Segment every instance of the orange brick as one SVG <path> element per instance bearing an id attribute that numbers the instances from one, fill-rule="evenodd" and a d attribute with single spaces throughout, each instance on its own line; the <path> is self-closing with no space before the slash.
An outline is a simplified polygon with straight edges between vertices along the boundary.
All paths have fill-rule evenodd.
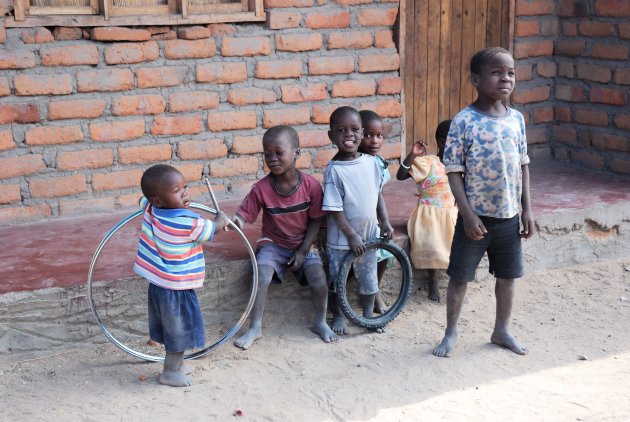
<path id="1" fill-rule="evenodd" d="M 235 25 L 219 23 L 211 24 L 207 26 L 210 31 L 210 35 L 213 36 L 229 35 L 236 32 L 236 27 Z"/>
<path id="2" fill-rule="evenodd" d="M 116 198 L 118 203 L 122 209 L 137 209 L 138 207 L 139 201 L 143 194 L 139 191 L 134 193 L 120 195 Z"/>
<path id="3" fill-rule="evenodd" d="M 246 81 L 248 77 L 246 64 L 243 62 L 236 63 L 218 63 L 198 64 L 196 67 L 196 82 L 207 82 L 223 84 L 226 83 L 234 83 Z"/>
<path id="4" fill-rule="evenodd" d="M 389 77 L 383 78 L 378 81 L 378 86 L 377 93 L 382 95 L 399 94 L 401 91 L 401 84 L 402 86 L 401 78 L 397 76 L 393 77 Z"/>
<path id="5" fill-rule="evenodd" d="M 400 66 L 399 58 L 399 54 L 386 54 L 382 55 L 375 55 L 359 56 L 359 72 L 381 72 L 398 70 Z"/>
<path id="6" fill-rule="evenodd" d="M 311 167 L 312 157 L 310 153 L 305 152 L 301 152 L 296 162 L 296 168 L 302 169 L 306 169 Z"/>
<path id="7" fill-rule="evenodd" d="M 173 40 L 164 42 L 164 57 L 167 59 L 171 59 L 175 60 L 180 59 L 195 59 L 208 58 L 214 56 L 216 53 L 216 45 L 213 39 L 205 38 L 206 39 L 188 40 Z"/>
<path id="8" fill-rule="evenodd" d="M 0 44 L 4 44 L 6 41 L 6 28 L 3 20 L 1 23 L 0 21 Z M 3 10 L 1 11 L 0 12 L 4 15 L 8 11 L 8 7 L 6 7 L 10 4 L 8 2 L 4 2 Z"/>
<path id="9" fill-rule="evenodd" d="M 248 87 L 229 90 L 227 96 L 227 101 L 232 104 L 237 105 L 259 104 L 266 103 L 272 103 L 276 101 L 276 95 L 273 91 L 263 88 Z"/>
<path id="10" fill-rule="evenodd" d="M 312 107 L 312 111 L 313 115 L 312 120 L 313 123 L 322 124 L 328 124 L 329 122 L 330 116 L 334 110 L 338 108 L 338 107 L 350 105 L 352 104 L 349 104 L 342 103 L 340 104 L 320 105 L 316 105 Z"/>
<path id="11" fill-rule="evenodd" d="M 615 126 L 622 129 L 630 130 L 630 114 L 617 114 L 614 119 Z"/>
<path id="12" fill-rule="evenodd" d="M 120 96 L 112 100 L 111 111 L 112 115 L 133 115 L 156 114 L 164 113 L 166 104 L 165 100 L 161 95 L 155 94 L 153 95 L 132 95 Z"/>
<path id="13" fill-rule="evenodd" d="M 551 107 L 540 107 L 542 108 L 537 108 L 533 110 L 533 117 L 534 123 L 541 123 L 550 122 L 554 120 L 554 109 Z"/>
<path id="14" fill-rule="evenodd" d="M 327 130 L 317 129 L 319 130 L 310 130 L 298 131 L 299 139 L 299 144 L 301 148 L 314 148 L 326 146 L 330 144 L 330 139 L 329 141 Z"/>
<path id="15" fill-rule="evenodd" d="M 334 83 L 332 89 L 332 97 L 346 97 L 369 96 L 374 95 L 376 91 L 376 84 L 374 80 L 370 79 L 362 79 L 358 80 L 343 80 Z"/>
<path id="16" fill-rule="evenodd" d="M 9 82 L 7 78 L 0 78 L 0 96 L 7 96 L 11 94 L 11 89 L 9 85 Z"/>
<path id="17" fill-rule="evenodd" d="M 564 85 L 560 85 L 555 87 L 555 93 L 556 99 L 567 101 L 576 102 L 583 102 L 585 99 L 585 93 L 583 88 Z"/>
<path id="18" fill-rule="evenodd" d="M 107 122 L 91 123 L 89 126 L 90 136 L 93 141 L 107 142 L 110 141 L 121 141 L 134 139 L 143 136 L 145 132 L 145 124 L 144 120 L 132 120 L 130 121 L 117 121 Z"/>
<path id="19" fill-rule="evenodd" d="M 577 74 L 579 79 L 584 79 L 599 82 L 606 83 L 611 80 L 611 71 L 610 67 L 606 66 L 592 65 L 594 64 L 577 63 Z"/>
<path id="20" fill-rule="evenodd" d="M 572 161 L 576 161 L 584 163 L 587 166 L 594 169 L 602 169 L 604 165 L 603 158 L 595 153 L 583 150 L 574 151 L 572 155 Z"/>
<path id="21" fill-rule="evenodd" d="M 0 104 L 0 124 L 15 123 L 34 123 L 40 121 L 40 114 L 38 106 L 36 103 L 27 103 L 17 104 L 13 103 L 11 104 Z"/>
<path id="22" fill-rule="evenodd" d="M 271 40 L 266 37 L 244 37 L 240 38 L 224 37 L 222 41 L 222 55 L 227 57 L 234 56 L 245 56 L 268 55 L 271 53 Z"/>
<path id="23" fill-rule="evenodd" d="M 592 137 L 592 144 L 597 148 L 615 151 L 630 152 L 630 143 L 627 137 L 620 135 L 611 134 L 607 132 L 593 132 Z"/>
<path id="24" fill-rule="evenodd" d="M 177 145 L 177 156 L 183 160 L 194 160 L 215 158 L 219 158 L 227 156 L 227 148 L 222 139 L 207 139 L 209 140 L 179 142 Z"/>
<path id="25" fill-rule="evenodd" d="M 179 38 L 186 40 L 195 40 L 199 39 L 208 38 L 211 36 L 211 32 L 209 28 L 202 26 L 191 26 L 189 27 L 179 27 L 177 30 L 178 39 Z"/>
<path id="26" fill-rule="evenodd" d="M 260 167 L 258 158 L 249 156 L 245 157 L 230 158 L 219 161 L 212 161 L 210 164 L 210 175 L 213 177 L 219 178 L 249 174 L 253 174 L 257 172 Z"/>
<path id="27" fill-rule="evenodd" d="M 292 108 L 288 109 L 284 109 L 264 110 L 263 115 L 263 127 L 268 128 L 279 125 L 296 125 L 305 124 L 310 121 L 310 112 L 308 108 Z"/>
<path id="28" fill-rule="evenodd" d="M 163 116 L 155 116 L 151 129 L 151 134 L 156 135 L 175 135 L 196 134 L 202 132 L 202 122 L 200 114 L 194 114 L 190 115 L 169 117 Z"/>
<path id="29" fill-rule="evenodd" d="M 285 8 L 294 7 L 299 8 L 306 7 L 310 7 L 314 4 L 313 0 L 264 0 L 264 8 Z"/>
<path id="30" fill-rule="evenodd" d="M 599 43 L 592 46 L 592 51 L 591 55 L 596 58 L 618 60 L 628 60 L 628 47 L 624 43 L 610 44 L 601 44 Z"/>
<path id="31" fill-rule="evenodd" d="M 120 27 L 115 27 L 97 27 L 92 29 L 91 38 L 98 41 L 148 41 L 151 37 L 151 32 L 145 29 L 136 29 Z"/>
<path id="32" fill-rule="evenodd" d="M 101 213 L 105 213 L 114 211 L 116 207 L 115 200 L 113 197 L 103 197 L 99 198 L 84 198 L 76 200 L 59 200 L 59 216 L 83 216 L 87 214 Z"/>
<path id="33" fill-rule="evenodd" d="M 14 80 L 15 95 L 22 96 L 47 95 L 58 95 L 69 94 L 73 92 L 72 82 L 72 78 L 70 74 L 50 75 L 30 75 L 20 74 L 15 77 Z"/>
<path id="34" fill-rule="evenodd" d="M 307 15 L 305 19 L 305 26 L 311 29 L 340 28 L 346 28 L 350 26 L 350 15 L 349 11 L 333 11 L 326 12 L 314 12 Z"/>
<path id="35" fill-rule="evenodd" d="M 56 41 L 78 40 L 82 39 L 82 29 L 79 27 L 55 27 L 53 30 L 53 36 Z"/>
<path id="36" fill-rule="evenodd" d="M 554 110 L 554 116 L 555 120 L 565 122 L 571 122 L 571 109 L 568 107 L 555 107 Z"/>
<path id="37" fill-rule="evenodd" d="M 107 167 L 113 165 L 113 150 L 109 149 L 90 149 L 86 150 L 63 152 L 59 152 L 57 156 L 57 163 L 56 167 L 61 170 L 75 170 L 87 168 L 94 168 Z"/>
<path id="38" fill-rule="evenodd" d="M 350 31 L 348 32 L 332 32 L 328 38 L 328 49 L 358 49 L 371 47 L 373 42 L 371 33 L 367 31 Z"/>
<path id="39" fill-rule="evenodd" d="M 630 68 L 617 68 L 615 71 L 615 77 L 614 79 L 615 83 L 619 84 L 630 85 Z"/>
<path id="40" fill-rule="evenodd" d="M 584 51 L 586 46 L 585 41 L 581 40 L 570 40 L 560 40 L 556 41 L 554 48 L 554 54 L 559 55 L 574 57 L 582 55 Z"/>
<path id="41" fill-rule="evenodd" d="M 171 94 L 169 98 L 169 111 L 174 112 L 183 112 L 217 108 L 219 104 L 219 97 L 218 93 L 209 91 L 194 91 L 190 92 L 179 92 Z"/>
<path id="42" fill-rule="evenodd" d="M 250 154 L 259 153 L 263 152 L 262 141 L 262 136 L 234 136 L 232 143 L 231 152 L 235 154 Z"/>
<path id="43" fill-rule="evenodd" d="M 514 31 L 514 35 L 518 37 L 524 37 L 538 35 L 540 32 L 540 25 L 538 20 L 524 20 L 518 19 L 515 23 Z"/>
<path id="44" fill-rule="evenodd" d="M 257 125 L 257 117 L 255 111 L 231 111 L 229 112 L 220 112 L 208 113 L 208 129 L 211 131 L 221 131 L 245 129 L 254 129 Z"/>
<path id="45" fill-rule="evenodd" d="M 199 181 L 201 177 L 202 173 L 204 169 L 204 164 L 179 164 L 175 167 L 183 174 L 186 181 Z"/>
<path id="46" fill-rule="evenodd" d="M 41 64 L 44 66 L 62 66 L 85 65 L 97 65 L 99 62 L 99 54 L 96 45 L 72 45 L 70 46 L 48 47 L 40 49 Z"/>
<path id="47" fill-rule="evenodd" d="M 12 184 L 8 185 L 4 184 L 0 186 L 0 204 L 8 204 L 17 202 L 21 202 L 20 184 Z"/>
<path id="48" fill-rule="evenodd" d="M 298 60 L 274 60 L 272 61 L 257 61 L 255 67 L 255 77 L 263 79 L 274 79 L 295 78 L 299 78 L 302 74 L 302 61 Z"/>
<path id="49" fill-rule="evenodd" d="M 306 86 L 298 85 L 281 85 L 282 101 L 288 103 L 324 100 L 328 98 L 328 94 L 326 84 L 322 82 L 322 83 L 307 84 Z"/>
<path id="50" fill-rule="evenodd" d="M 164 67 L 141 68 L 137 70 L 138 88 L 142 88 L 163 87 L 183 85 L 186 81 L 188 73 L 188 68 L 184 66 L 170 66 Z"/>
<path id="51" fill-rule="evenodd" d="M 541 56 L 550 55 L 553 53 L 554 46 L 552 40 L 544 40 L 540 41 L 516 41 L 514 48 L 514 58 L 519 59 L 517 58 L 537 57 Z"/>
<path id="52" fill-rule="evenodd" d="M 519 104 L 524 104 L 540 102 L 544 101 L 549 99 L 551 90 L 549 86 L 541 86 L 528 89 L 519 89 L 513 92 L 512 97 L 513 102 Z"/>
<path id="53" fill-rule="evenodd" d="M 573 128 L 569 128 L 560 126 L 553 126 L 553 140 L 561 142 L 566 144 L 573 145 L 577 145 L 577 134 Z"/>
<path id="54" fill-rule="evenodd" d="M 275 36 L 276 51 L 289 51 L 294 52 L 319 50 L 323 45 L 323 38 L 321 33 L 307 33 L 305 34 L 289 34 L 281 35 L 279 34 Z"/>
<path id="55" fill-rule="evenodd" d="M 16 145 L 13 138 L 13 134 L 11 129 L 7 129 L 9 130 L 0 130 L 0 151 L 5 150 L 13 149 L 17 146 Z"/>
<path id="56" fill-rule="evenodd" d="M 545 77 L 555 77 L 556 75 L 556 66 L 555 62 L 546 62 L 542 61 L 537 63 L 536 68 L 538 75 Z"/>
<path id="57" fill-rule="evenodd" d="M 565 77 L 568 78 L 573 78 L 574 76 L 574 68 L 573 63 L 565 61 L 563 61 L 559 63 L 558 68 L 558 72 L 559 76 Z"/>
<path id="58" fill-rule="evenodd" d="M 398 13 L 398 6 L 393 8 L 384 9 L 380 8 L 378 9 L 372 8 L 360 9 L 357 14 L 357 20 L 360 25 L 365 26 L 393 26 L 396 20 Z"/>
<path id="59" fill-rule="evenodd" d="M 92 187 L 94 191 L 101 191 L 121 189 L 139 186 L 143 170 L 141 169 L 135 169 L 131 170 L 120 171 L 101 173 L 93 173 L 92 178 Z"/>
<path id="60" fill-rule="evenodd" d="M 610 23 L 606 22 L 590 21 L 584 21 L 579 23 L 579 31 L 581 35 L 590 36 L 606 37 L 612 35 L 614 31 L 614 26 Z"/>
<path id="61" fill-rule="evenodd" d="M 32 51 L 23 49 L 0 49 L 0 69 L 17 69 L 32 68 L 36 66 L 35 56 Z"/>
<path id="62" fill-rule="evenodd" d="M 401 157 L 401 145 L 399 141 L 395 143 L 384 143 L 379 153 L 383 158 L 388 159 L 393 159 Z"/>
<path id="63" fill-rule="evenodd" d="M 134 43 L 117 43 L 105 48 L 104 54 L 105 56 L 105 62 L 108 64 L 130 64 L 156 60 L 159 56 L 159 47 L 156 41 L 146 41 L 148 42 Z"/>
<path id="64" fill-rule="evenodd" d="M 276 29 L 295 28 L 299 27 L 302 19 L 302 14 L 295 12 L 284 12 L 271 10 L 267 12 L 268 16 L 268 23 L 269 29 L 275 30 Z"/>
<path id="65" fill-rule="evenodd" d="M 354 58 L 349 56 L 344 56 L 340 57 L 310 57 L 308 63 L 309 75 L 348 74 L 354 72 Z"/>
<path id="66" fill-rule="evenodd" d="M 122 164 L 134 164 L 170 160 L 172 154 L 171 145 L 167 143 L 168 144 L 158 144 L 130 147 L 118 147 L 118 162 Z"/>
<path id="67" fill-rule="evenodd" d="M 582 109 L 578 109 L 575 114 L 575 122 L 583 124 L 598 126 L 608 126 L 608 116 L 606 112 L 602 111 L 590 110 Z"/>
<path id="68" fill-rule="evenodd" d="M 26 44 L 32 44 L 47 43 L 55 41 L 52 34 L 47 28 L 40 27 L 30 28 L 22 30 L 20 38 Z"/>
<path id="69" fill-rule="evenodd" d="M 326 166 L 337 153 L 339 151 L 335 148 L 331 149 L 320 150 L 316 152 L 315 159 L 313 165 L 317 168 L 322 168 Z"/>
<path id="70" fill-rule="evenodd" d="M 562 31 L 563 35 L 570 37 L 576 37 L 577 35 L 577 28 L 578 30 L 577 24 L 569 22 L 563 22 L 562 27 Z"/>
<path id="71" fill-rule="evenodd" d="M 82 71 L 77 72 L 77 92 L 99 92 L 103 91 L 108 92 L 134 89 L 134 76 L 132 71 L 128 69 L 116 69 L 110 68 L 109 69 Z"/>
<path id="72" fill-rule="evenodd" d="M 45 217 L 49 217 L 51 214 L 51 207 L 48 205 L 36 205 L 34 206 L 24 206 L 4 208 L 0 209 L 0 224 L 12 224 L 24 222 L 39 219 Z"/>
<path id="73" fill-rule="evenodd" d="M 51 102 L 48 106 L 48 120 L 54 120 L 60 119 L 93 118 L 98 117 L 102 115 L 106 106 L 106 101 L 101 99 L 91 99 L 87 100 L 80 100 L 58 101 Z"/>
<path id="74" fill-rule="evenodd" d="M 48 177 L 41 179 L 33 179 L 29 180 L 29 190 L 32 198 L 50 198 L 73 195 L 81 193 L 87 192 L 87 183 L 84 175 L 76 175 L 57 177 Z"/>
<path id="75" fill-rule="evenodd" d="M 386 30 L 382 31 L 377 31 L 375 34 L 374 46 L 378 48 L 395 48 L 396 46 L 393 39 L 393 34 L 391 30 Z"/>
<path id="76" fill-rule="evenodd" d="M 25 143 L 29 145 L 48 145 L 65 144 L 77 142 L 85 140 L 80 125 L 72 125 L 70 126 L 45 126 L 29 129 L 25 134 Z"/>
<path id="77" fill-rule="evenodd" d="M 553 13 L 555 5 L 553 0 L 516 0 L 515 16 L 521 16 L 544 15 Z"/>
<path id="78" fill-rule="evenodd" d="M 154 34 L 151 36 L 151 40 L 158 41 L 172 40 L 177 39 L 177 34 L 176 32 L 171 30 L 165 33 L 158 34 Z"/>
<path id="79" fill-rule="evenodd" d="M 402 107 L 399 101 L 391 99 L 392 100 L 382 100 L 375 103 L 362 103 L 361 108 L 367 110 L 371 110 L 377 113 L 380 117 L 384 118 L 391 117 L 400 117 L 402 114 Z"/>
<path id="80" fill-rule="evenodd" d="M 622 17 L 630 18 L 630 3 L 625 0 L 597 0 L 595 3 L 595 13 L 599 16 Z"/>
<path id="81" fill-rule="evenodd" d="M 619 35 L 621 38 L 626 39 L 630 39 L 630 23 L 619 23 L 618 25 Z"/>
<path id="82" fill-rule="evenodd" d="M 341 5 L 345 5 L 350 6 L 350 5 L 369 4 L 374 3 L 374 0 L 334 0 L 334 3 Z"/>
<path id="83" fill-rule="evenodd" d="M 612 89 L 606 88 L 593 87 L 590 91 L 589 99 L 591 102 L 609 104 L 621 106 L 625 104 L 626 91 L 622 89 Z"/>

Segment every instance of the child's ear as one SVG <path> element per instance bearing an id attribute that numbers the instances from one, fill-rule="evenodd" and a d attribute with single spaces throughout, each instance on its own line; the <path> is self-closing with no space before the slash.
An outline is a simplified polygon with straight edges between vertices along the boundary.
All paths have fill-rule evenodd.
<path id="1" fill-rule="evenodd" d="M 295 151 L 295 160 L 298 160 L 296 159 L 300 156 L 301 152 L 301 151 L 298 147 Z"/>
<path id="2" fill-rule="evenodd" d="M 161 208 L 162 204 L 160 198 L 156 196 L 154 196 L 149 198 L 149 201 L 152 206 L 156 208 Z"/>
<path id="3" fill-rule="evenodd" d="M 330 130 L 326 133 L 328 133 L 329 140 L 334 143 L 333 140 L 332 135 L 332 131 Z"/>
<path id="4" fill-rule="evenodd" d="M 479 76 L 476 74 L 471 74 L 471 82 L 474 87 L 476 87 L 478 85 L 479 81 Z"/>

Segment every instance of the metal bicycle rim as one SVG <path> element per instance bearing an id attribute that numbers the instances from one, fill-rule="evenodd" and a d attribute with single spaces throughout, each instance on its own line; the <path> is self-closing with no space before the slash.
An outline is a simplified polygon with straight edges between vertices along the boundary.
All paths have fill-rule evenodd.
<path id="1" fill-rule="evenodd" d="M 88 273 L 87 282 L 88 298 L 92 313 L 104 335 L 113 343 L 122 350 L 131 355 L 144 360 L 155 362 L 163 361 L 164 357 L 146 354 L 133 349 L 129 347 L 119 340 L 109 331 L 101 318 L 98 314 L 92 293 L 92 276 L 99 254 L 112 236 L 126 224 L 143 213 L 143 210 L 138 210 L 124 218 L 111 229 L 104 237 L 98 246 L 91 261 Z M 248 317 L 253 306 L 258 285 L 258 275 L 256 257 L 251 245 L 243 233 L 234 223 L 230 221 L 229 228 L 237 232 L 244 242 L 249 255 L 252 266 L 252 282 L 250 298 L 245 310 L 241 317 L 233 327 L 221 338 L 216 342 L 203 349 L 189 355 L 185 355 L 184 359 L 195 359 L 203 356 L 218 348 L 224 344 L 237 333 Z M 216 210 L 201 204 L 191 203 L 190 208 L 202 210 L 217 215 Z"/>

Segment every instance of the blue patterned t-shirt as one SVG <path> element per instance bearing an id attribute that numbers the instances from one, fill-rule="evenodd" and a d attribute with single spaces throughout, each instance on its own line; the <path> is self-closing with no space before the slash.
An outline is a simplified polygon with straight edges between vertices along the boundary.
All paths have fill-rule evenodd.
<path id="1" fill-rule="evenodd" d="M 525 124 L 522 114 L 516 110 L 508 108 L 505 116 L 493 117 L 485 114 L 470 105 L 461 111 L 453 118 L 447 138 L 443 160 L 447 173 L 458 172 L 464 173 L 464 184 L 468 203 L 476 215 L 500 218 L 510 218 L 519 213 L 522 188 L 521 166 L 529 163 L 525 130 Z"/>

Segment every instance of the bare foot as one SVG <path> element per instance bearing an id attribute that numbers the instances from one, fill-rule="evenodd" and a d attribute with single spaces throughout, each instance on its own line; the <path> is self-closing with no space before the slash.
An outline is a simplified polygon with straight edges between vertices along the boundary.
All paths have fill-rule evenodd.
<path id="1" fill-rule="evenodd" d="M 194 372 L 195 367 L 183 361 L 181 367 L 180 365 L 180 369 L 184 374 L 188 375 Z"/>
<path id="2" fill-rule="evenodd" d="M 176 387 L 186 387 L 192 385 L 192 379 L 185 374 L 181 371 L 163 371 L 159 378 L 159 382 L 162 384 L 171 386 Z"/>
<path id="3" fill-rule="evenodd" d="M 439 289 L 437 289 L 433 290 L 430 286 L 429 290 L 428 295 L 429 300 L 437 302 L 440 302 L 441 300 Z"/>
<path id="4" fill-rule="evenodd" d="M 314 323 L 311 329 L 314 333 L 318 334 L 323 341 L 327 343 L 333 342 L 338 340 L 337 334 L 330 329 L 328 325 L 324 322 L 325 323 Z"/>
<path id="5" fill-rule="evenodd" d="M 457 334 L 458 333 L 454 332 L 449 334 L 445 334 L 445 335 L 440 344 L 434 349 L 432 353 L 436 356 L 441 357 L 450 357 L 450 353 L 453 349 L 456 343 L 457 338 Z"/>
<path id="6" fill-rule="evenodd" d="M 252 328 L 248 329 L 246 333 L 234 341 L 235 346 L 240 348 L 244 350 L 248 349 L 254 342 L 262 337 L 262 332 L 260 327 L 255 327 L 257 328 Z"/>
<path id="7" fill-rule="evenodd" d="M 375 297 L 374 309 L 374 313 L 378 314 L 382 314 L 387 311 L 387 307 L 385 303 L 380 294 L 381 293 L 377 293 Z"/>
<path id="8" fill-rule="evenodd" d="M 344 316 L 342 315 L 336 315 L 338 316 L 333 316 L 333 320 L 331 325 L 332 329 L 333 332 L 338 335 L 346 335 L 349 333 L 347 324 Z"/>
<path id="9" fill-rule="evenodd" d="M 385 333 L 385 327 L 377 327 L 369 330 L 379 334 Z"/>
<path id="10" fill-rule="evenodd" d="M 517 354 L 522 355 L 527 355 L 529 350 L 522 345 L 516 339 L 511 333 L 507 332 L 502 334 L 493 333 L 491 337 L 491 343 L 495 344 L 508 349 Z"/>

